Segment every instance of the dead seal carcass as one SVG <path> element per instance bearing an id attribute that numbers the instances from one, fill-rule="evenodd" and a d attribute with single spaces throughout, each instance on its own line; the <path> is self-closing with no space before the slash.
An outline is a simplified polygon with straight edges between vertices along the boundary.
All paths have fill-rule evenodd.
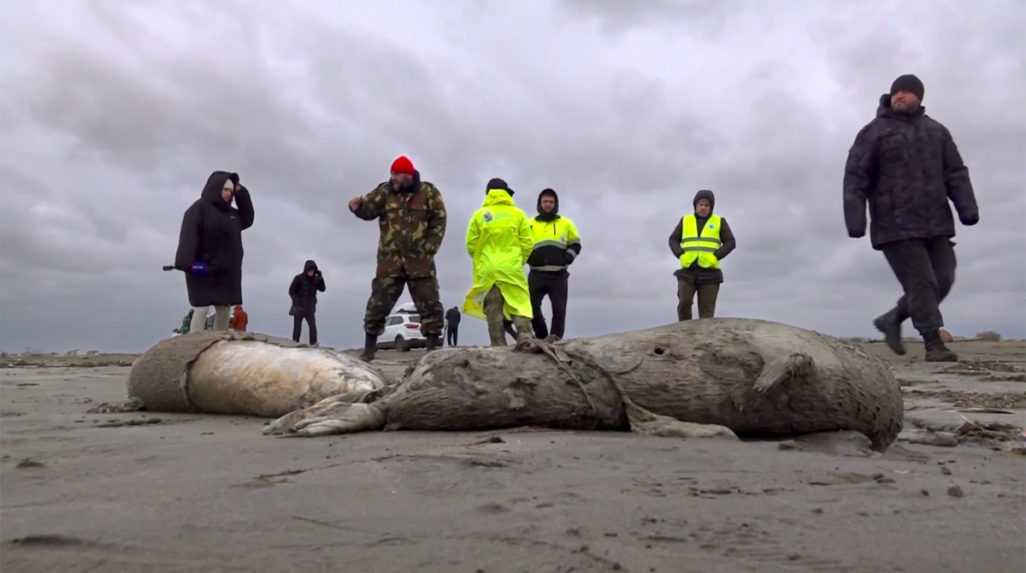
<path id="1" fill-rule="evenodd" d="M 683 322 L 663 327 L 543 346 L 543 354 L 518 353 L 492 348 L 445 350 L 427 355 L 398 385 L 372 392 L 355 404 L 345 397 L 333 397 L 278 419 L 267 428 L 266 434 L 315 435 L 376 429 L 395 430 L 475 430 L 531 425 L 556 428 L 634 430 L 660 434 L 701 435 L 733 432 L 743 435 L 788 435 L 849 429 L 867 435 L 876 449 L 885 449 L 900 433 L 903 411 L 900 387 L 885 364 L 856 347 L 828 336 L 782 324 L 746 319 L 713 319 Z"/>
<path id="2" fill-rule="evenodd" d="M 332 350 L 308 347 L 291 341 L 250 333 L 204 331 L 168 339 L 157 344 L 136 360 L 129 375 L 128 390 L 130 398 L 141 401 L 145 409 L 155 411 L 201 412 L 275 417 L 312 405 L 329 396 L 354 400 L 384 385 L 383 379 L 363 362 Z"/>

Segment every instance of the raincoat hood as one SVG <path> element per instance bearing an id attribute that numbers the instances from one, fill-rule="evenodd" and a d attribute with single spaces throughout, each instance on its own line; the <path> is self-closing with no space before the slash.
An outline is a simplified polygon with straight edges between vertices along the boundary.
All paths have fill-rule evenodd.
<path id="1" fill-rule="evenodd" d="M 486 207 L 502 205 L 516 206 L 508 189 L 496 188 L 498 189 L 489 189 L 483 204 Z"/>

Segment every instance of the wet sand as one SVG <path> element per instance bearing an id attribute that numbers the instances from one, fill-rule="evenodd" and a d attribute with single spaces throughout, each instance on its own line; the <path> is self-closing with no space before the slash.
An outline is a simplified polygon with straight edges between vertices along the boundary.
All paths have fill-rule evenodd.
<path id="1" fill-rule="evenodd" d="M 1026 420 L 1026 343 L 956 343 L 964 361 L 956 365 L 923 364 L 917 348 L 910 358 L 891 357 L 881 344 L 867 344 L 867 350 L 888 360 L 905 387 L 907 429 L 885 455 L 869 452 L 865 438 L 852 434 L 819 435 L 789 440 L 740 443 L 720 440 L 653 438 L 621 433 L 560 432 L 525 429 L 472 433 L 371 433 L 313 439 L 269 438 L 259 433 L 266 420 L 242 417 L 161 413 L 87 414 L 100 403 L 124 401 L 127 366 L 103 366 L 103 357 L 69 368 L 58 358 L 22 360 L 31 364 L 0 369 L 0 571 L 353 571 L 524 572 L 569 571 L 1026 571 L 1026 457 L 1012 451 Z M 421 352 L 382 353 L 378 366 L 394 378 Z M 976 407 L 1011 413 L 980 413 Z"/>

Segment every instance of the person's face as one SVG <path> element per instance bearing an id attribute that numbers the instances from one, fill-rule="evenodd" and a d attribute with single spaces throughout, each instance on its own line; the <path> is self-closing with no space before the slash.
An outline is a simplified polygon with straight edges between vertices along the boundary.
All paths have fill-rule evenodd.
<path id="1" fill-rule="evenodd" d="M 891 96 L 891 106 L 892 110 L 900 112 L 910 112 L 916 110 L 921 103 L 918 97 L 914 93 L 902 90 Z"/>
<path id="2" fill-rule="evenodd" d="M 233 196 L 235 192 L 235 186 L 234 182 L 230 179 L 226 179 L 226 180 L 222 187 L 221 196 L 224 202 L 231 203 Z"/>
<path id="3" fill-rule="evenodd" d="M 541 198 L 540 203 L 541 208 L 543 212 L 547 214 L 553 212 L 555 208 L 556 204 L 555 198 L 547 195 Z"/>
<path id="4" fill-rule="evenodd" d="M 409 174 L 403 173 L 392 173 L 391 178 L 392 184 L 397 188 L 407 188 L 412 184 L 413 180 L 413 176 Z"/>
<path id="5" fill-rule="evenodd" d="M 695 211 L 698 216 L 705 217 L 709 216 L 712 210 L 712 206 L 710 202 L 706 199 L 700 199 L 695 205 Z"/>
<path id="6" fill-rule="evenodd" d="M 311 269 L 305 272 L 308 277 L 312 277 L 314 276 L 316 271 L 313 269 Z"/>

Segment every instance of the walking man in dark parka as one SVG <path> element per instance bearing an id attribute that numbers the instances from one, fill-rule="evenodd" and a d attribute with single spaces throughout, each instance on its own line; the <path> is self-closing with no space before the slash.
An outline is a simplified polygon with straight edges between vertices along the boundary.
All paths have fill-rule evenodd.
<path id="1" fill-rule="evenodd" d="M 953 285 L 956 265 L 954 246 L 955 226 L 949 202 L 953 204 L 961 222 L 969 227 L 979 222 L 979 212 L 967 169 L 947 128 L 927 115 L 922 104 L 925 87 L 915 75 L 902 75 L 894 81 L 889 93 L 881 95 L 876 118 L 859 132 L 848 155 L 843 185 L 844 214 L 849 235 L 856 239 L 865 235 L 867 224 L 866 208 L 868 202 L 870 217 L 869 229 L 873 248 L 882 251 L 905 292 L 894 308 L 874 320 L 874 325 L 883 333 L 890 348 L 899 355 L 905 353 L 901 332 L 901 323 L 909 317 L 924 339 L 927 361 L 957 361 L 957 356 L 945 346 L 939 332 L 944 323 L 939 306 Z"/>

